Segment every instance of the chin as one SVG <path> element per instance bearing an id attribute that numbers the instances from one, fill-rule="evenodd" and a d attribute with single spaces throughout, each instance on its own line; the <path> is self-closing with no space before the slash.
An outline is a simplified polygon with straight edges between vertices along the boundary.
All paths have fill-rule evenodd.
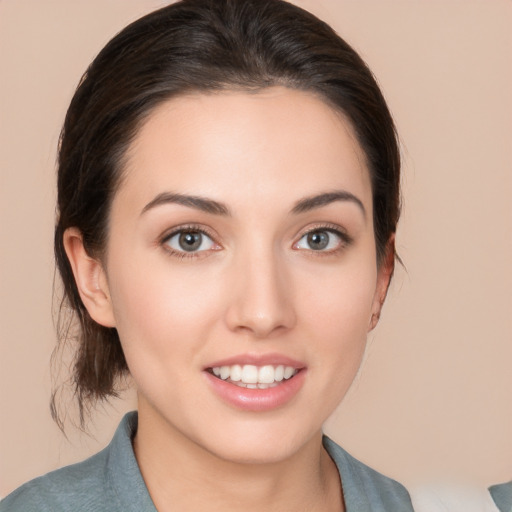
<path id="1" fill-rule="evenodd" d="M 296 430 L 290 429 L 289 421 L 285 426 L 271 425 L 262 425 L 263 421 L 257 421 L 231 427 L 220 432 L 212 432 L 203 442 L 197 443 L 219 459 L 234 463 L 245 464 L 275 464 L 288 459 L 303 448 L 316 436 L 321 439 L 321 428 L 313 429 Z"/>

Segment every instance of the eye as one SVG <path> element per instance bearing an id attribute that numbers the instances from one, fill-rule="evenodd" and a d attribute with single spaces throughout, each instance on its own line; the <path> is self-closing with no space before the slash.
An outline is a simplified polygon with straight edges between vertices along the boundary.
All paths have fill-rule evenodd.
<path id="1" fill-rule="evenodd" d="M 315 251 L 321 251 L 325 252 L 334 251 L 342 246 L 346 241 L 343 235 L 331 229 L 315 229 L 303 235 L 298 242 L 294 244 L 293 249 L 305 249 Z"/>
<path id="2" fill-rule="evenodd" d="M 193 229 L 182 229 L 170 235 L 164 242 L 168 246 L 175 252 L 186 253 L 193 253 L 215 249 L 217 245 L 207 234 L 199 230 Z"/>

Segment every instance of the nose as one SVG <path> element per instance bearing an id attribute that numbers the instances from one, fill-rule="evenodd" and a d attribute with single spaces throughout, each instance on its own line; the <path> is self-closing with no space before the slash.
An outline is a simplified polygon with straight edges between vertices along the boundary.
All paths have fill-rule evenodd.
<path id="1" fill-rule="evenodd" d="M 296 321 L 296 314 L 294 304 L 294 287 L 284 260 L 271 250 L 253 252 L 249 255 L 241 256 L 234 264 L 231 270 L 233 279 L 230 280 L 233 286 L 230 303 L 227 308 L 226 319 L 229 329 L 234 331 L 243 332 L 260 339 L 267 338 L 286 331 L 292 328 Z"/>

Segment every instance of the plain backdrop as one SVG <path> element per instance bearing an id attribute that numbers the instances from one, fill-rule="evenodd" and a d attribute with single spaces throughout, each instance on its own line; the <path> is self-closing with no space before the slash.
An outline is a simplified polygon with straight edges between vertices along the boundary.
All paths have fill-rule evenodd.
<path id="1" fill-rule="evenodd" d="M 482 486 L 512 479 L 512 2 L 508 0 L 421 1 L 351 0 L 296 1 L 327 21 L 360 52 L 375 73 L 392 110 L 402 139 L 404 163 L 404 208 L 396 245 L 408 270 L 398 268 L 379 326 L 372 334 L 364 366 L 346 399 L 325 428 L 329 434 L 362 461 L 412 487 L 432 480 Z M 52 287 L 54 272 L 52 250 L 55 186 L 55 151 L 65 111 L 83 71 L 102 46 L 129 22 L 166 2 L 151 0 L 0 0 L 0 495 L 4 495 L 29 478 L 83 458 L 107 444 L 122 414 L 135 406 L 133 391 L 97 412 L 89 436 L 69 427 L 67 440 L 51 420 L 48 405 L 51 388 L 49 361 L 55 338 L 52 320 Z"/>

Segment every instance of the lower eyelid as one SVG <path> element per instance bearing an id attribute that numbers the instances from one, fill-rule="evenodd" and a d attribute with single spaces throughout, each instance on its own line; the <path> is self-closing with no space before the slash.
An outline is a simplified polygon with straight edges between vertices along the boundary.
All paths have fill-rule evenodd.
<path id="1" fill-rule="evenodd" d="M 303 249 L 312 251 L 318 253 L 325 253 L 334 252 L 340 248 L 344 247 L 348 245 L 352 242 L 352 238 L 344 232 L 338 229 L 330 227 L 322 226 L 318 226 L 303 233 L 298 240 L 298 241 L 293 244 L 293 248 L 299 250 Z M 305 248 L 297 247 L 300 241 L 309 235 L 317 232 L 326 232 L 338 238 L 339 242 L 337 247 L 333 249 L 323 250 L 316 250 L 309 248 Z"/>
<path id="2" fill-rule="evenodd" d="M 161 238 L 160 243 L 166 251 L 172 256 L 183 258 L 192 258 L 196 257 L 207 256 L 209 252 L 218 251 L 223 248 L 221 244 L 217 242 L 216 237 L 203 227 L 198 225 L 184 225 L 176 228 Z M 345 231 L 337 227 L 325 226 L 316 226 L 304 232 L 303 232 L 299 239 L 291 247 L 296 250 L 306 250 L 319 256 L 323 254 L 326 256 L 338 252 L 351 244 L 354 240 Z M 205 249 L 190 251 L 173 247 L 168 243 L 172 238 L 185 232 L 196 232 L 200 233 L 211 241 L 209 247 Z M 326 249 L 316 249 L 305 247 L 298 247 L 299 242 L 308 235 L 316 232 L 326 232 L 331 235 L 335 236 L 338 240 L 334 248 Z"/>
<path id="3" fill-rule="evenodd" d="M 212 248 L 202 249 L 201 248 L 202 245 L 206 243 L 208 244 L 208 242 L 204 240 L 204 237 L 208 239 L 212 246 L 216 244 L 215 243 L 211 238 L 211 237 L 204 233 L 198 232 L 199 233 L 200 233 L 203 238 L 201 241 L 201 245 L 196 251 L 189 251 L 183 250 L 184 252 L 188 252 L 192 253 L 197 252 L 202 252 L 210 249 Z M 165 243 L 169 245 L 170 241 L 177 237 L 178 242 L 179 244 L 179 237 L 181 236 L 182 232 L 178 232 L 168 238 Z M 181 252 L 181 249 L 176 248 L 171 246 L 175 251 Z"/>
<path id="4" fill-rule="evenodd" d="M 206 253 L 212 250 L 219 250 L 222 246 L 217 242 L 215 237 L 202 227 L 194 225 L 184 225 L 186 226 L 181 226 L 174 229 L 169 233 L 161 237 L 160 241 L 160 245 L 164 247 L 165 250 L 173 255 L 189 257 L 197 256 L 200 254 Z M 211 242 L 211 247 L 204 249 L 192 251 L 188 251 L 178 248 L 172 247 L 169 242 L 175 237 L 188 232 L 194 232 L 199 233 L 204 237 L 208 238 Z"/>

